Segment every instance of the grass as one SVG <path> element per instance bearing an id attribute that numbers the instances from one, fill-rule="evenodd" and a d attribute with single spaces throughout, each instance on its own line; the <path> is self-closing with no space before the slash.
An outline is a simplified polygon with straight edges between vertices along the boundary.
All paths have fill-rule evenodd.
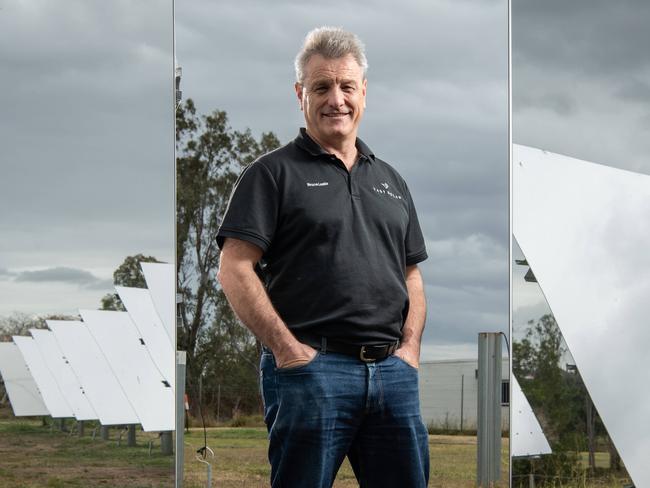
<path id="1" fill-rule="evenodd" d="M 270 469 L 267 458 L 267 438 L 266 429 L 262 427 L 240 428 L 227 428 L 209 428 L 207 432 L 208 444 L 215 453 L 215 457 L 211 460 L 213 485 L 225 488 L 247 488 L 268 487 Z M 469 436 L 440 436 L 429 436 L 431 468 L 430 488 L 474 488 L 476 476 L 476 438 Z M 195 460 L 196 450 L 203 445 L 203 429 L 193 428 L 185 436 L 185 465 L 184 488 L 204 488 L 206 484 L 206 466 Z M 339 488 L 359 487 L 350 466 L 346 459 L 339 472 L 334 487 Z M 502 480 L 496 487 L 507 487 L 508 465 L 507 438 L 502 443 Z"/>
<path id="2" fill-rule="evenodd" d="M 116 488 L 169 488 L 174 486 L 174 457 L 160 454 L 160 442 L 157 435 L 138 431 L 136 435 L 137 447 L 126 447 L 126 435 L 122 439 L 121 446 L 117 445 L 118 434 L 116 429 L 111 429 L 111 438 L 107 441 L 101 440 L 98 433 L 95 440 L 91 439 L 92 427 L 86 427 L 85 436 L 81 438 L 49 426 L 43 426 L 41 419 L 29 419 L 1 418 L 0 423 L 0 488 L 86 488 L 94 486 Z M 155 443 L 149 456 L 149 440 Z"/>

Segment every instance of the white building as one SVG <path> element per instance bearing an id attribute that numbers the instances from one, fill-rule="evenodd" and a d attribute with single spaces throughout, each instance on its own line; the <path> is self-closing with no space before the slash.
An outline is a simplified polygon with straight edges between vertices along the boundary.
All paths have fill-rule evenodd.
<path id="1" fill-rule="evenodd" d="M 461 359 L 457 360 L 425 361 L 420 363 L 419 374 L 420 404 L 422 417 L 425 424 L 438 428 L 453 430 L 475 430 L 477 426 L 478 384 L 478 359 Z M 507 357 L 502 364 L 502 429 L 507 431 L 509 423 L 509 365 Z"/>

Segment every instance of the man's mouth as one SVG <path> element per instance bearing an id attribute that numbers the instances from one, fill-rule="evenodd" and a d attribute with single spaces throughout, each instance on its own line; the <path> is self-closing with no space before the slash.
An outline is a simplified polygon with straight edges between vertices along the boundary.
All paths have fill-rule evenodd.
<path id="1" fill-rule="evenodd" d="M 350 115 L 350 113 L 348 112 L 332 112 L 330 113 L 326 113 L 322 114 L 323 116 L 328 117 L 335 118 L 340 117 L 344 117 Z"/>

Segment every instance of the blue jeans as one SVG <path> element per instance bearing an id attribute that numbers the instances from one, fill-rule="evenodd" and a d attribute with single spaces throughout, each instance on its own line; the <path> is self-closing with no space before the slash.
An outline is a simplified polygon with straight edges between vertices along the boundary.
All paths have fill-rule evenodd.
<path id="1" fill-rule="evenodd" d="M 420 416 L 417 370 L 394 355 L 374 363 L 365 363 L 354 357 L 335 353 L 320 353 L 310 362 L 302 366 L 277 369 L 272 353 L 264 352 L 261 358 L 261 385 L 264 402 L 265 421 L 269 432 L 269 458 L 271 465 L 271 484 L 273 488 L 330 488 L 346 454 L 361 488 L 422 488 L 427 486 L 429 473 L 428 434 Z"/>

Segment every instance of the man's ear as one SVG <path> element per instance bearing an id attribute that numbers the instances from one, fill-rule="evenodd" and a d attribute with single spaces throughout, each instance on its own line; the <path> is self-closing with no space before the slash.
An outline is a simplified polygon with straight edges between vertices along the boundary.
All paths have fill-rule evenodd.
<path id="1" fill-rule="evenodd" d="M 364 78 L 362 85 L 362 92 L 364 100 L 363 99 L 363 104 L 364 110 L 366 107 L 366 103 L 367 85 L 367 78 Z"/>
<path id="2" fill-rule="evenodd" d="M 294 86 L 299 103 L 301 111 L 303 110 L 303 87 L 301 83 L 297 82 L 296 82 Z"/>

